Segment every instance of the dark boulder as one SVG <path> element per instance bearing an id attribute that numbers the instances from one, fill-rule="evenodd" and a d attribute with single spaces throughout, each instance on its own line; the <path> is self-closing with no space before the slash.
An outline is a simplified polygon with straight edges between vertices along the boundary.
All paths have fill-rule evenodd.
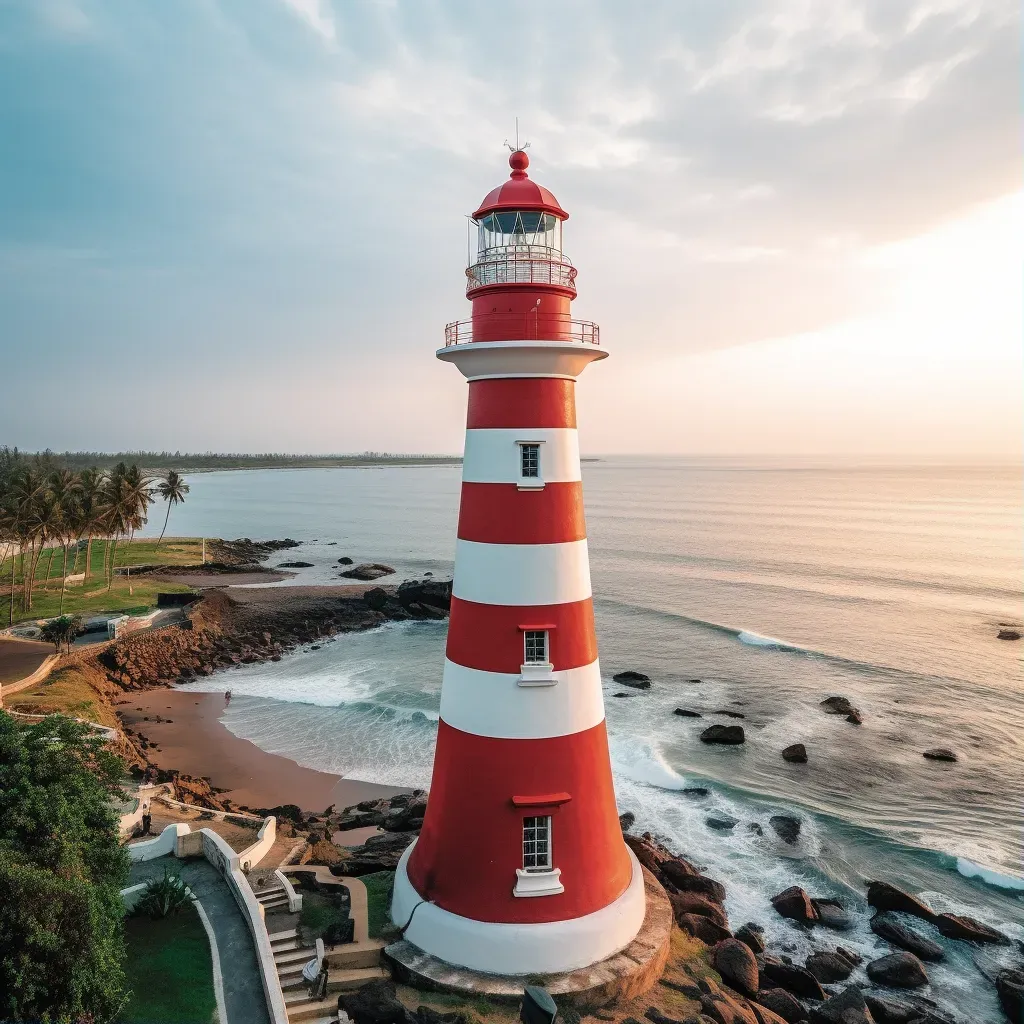
<path id="1" fill-rule="evenodd" d="M 714 964 L 716 969 L 726 983 L 744 995 L 754 996 L 759 988 L 759 968 L 753 952 L 745 943 L 735 938 L 725 940 L 716 947 L 714 953 Z"/>
<path id="2" fill-rule="evenodd" d="M 388 595 L 386 591 L 379 587 L 368 589 L 363 595 L 363 599 L 368 608 L 375 611 L 383 610 L 388 600 Z"/>
<path id="3" fill-rule="evenodd" d="M 739 726 L 731 726 L 716 724 L 704 730 L 700 735 L 700 739 L 703 743 L 712 744 L 738 745 L 746 742 L 743 727 Z"/>
<path id="4" fill-rule="evenodd" d="M 731 831 L 739 823 L 738 819 L 728 815 L 719 815 L 715 816 L 710 816 L 705 819 L 706 825 L 710 828 L 717 831 Z"/>
<path id="5" fill-rule="evenodd" d="M 651 678 L 642 673 L 632 670 L 628 670 L 613 675 L 613 680 L 619 684 L 629 686 L 636 689 L 641 689 L 645 690 L 650 688 L 652 684 Z"/>
<path id="6" fill-rule="evenodd" d="M 697 798 L 706 797 L 710 794 L 710 790 L 704 787 L 686 787 L 681 791 L 683 795 L 693 798 Z"/>
<path id="7" fill-rule="evenodd" d="M 446 612 L 450 610 L 452 591 L 452 581 L 438 580 L 409 580 L 400 584 L 397 591 L 396 596 L 402 607 L 408 610 L 416 606 L 431 608 Z"/>
<path id="8" fill-rule="evenodd" d="M 890 987 L 905 988 L 916 988 L 928 984 L 928 977 L 922 963 L 913 953 L 902 951 L 898 953 L 889 954 L 867 964 L 866 971 L 868 976 L 874 983 Z"/>
<path id="9" fill-rule="evenodd" d="M 918 932 L 901 923 L 893 913 L 883 913 L 874 915 L 870 923 L 871 930 L 882 939 L 911 953 L 926 961 L 939 962 L 946 958 L 941 946 Z"/>
<path id="10" fill-rule="evenodd" d="M 749 921 L 734 933 L 736 938 L 747 945 L 757 957 L 764 952 L 766 946 L 762 926 Z"/>
<path id="11" fill-rule="evenodd" d="M 762 1006 L 772 1011 L 789 1024 L 798 1024 L 807 1020 L 808 1012 L 805 1006 L 794 995 L 782 988 L 761 989 L 756 996 L 756 1002 Z"/>
<path id="12" fill-rule="evenodd" d="M 1020 640 L 1022 636 L 1021 632 L 1015 629 L 1000 629 L 997 635 L 997 639 L 1008 641 L 1015 641 Z"/>
<path id="13" fill-rule="evenodd" d="M 313 567 L 314 563 L 306 561 L 289 561 L 285 562 L 279 563 L 274 568 L 285 569 L 295 569 Z"/>
<path id="14" fill-rule="evenodd" d="M 818 923 L 827 928 L 842 931 L 848 930 L 852 925 L 850 918 L 843 906 L 838 900 L 827 898 L 812 898 L 812 904 L 817 914 Z"/>
<path id="15" fill-rule="evenodd" d="M 673 855 L 663 846 L 652 838 L 650 834 L 646 832 L 642 837 L 627 833 L 624 836 L 624 841 L 638 859 L 641 865 L 656 875 L 660 874 L 661 866 L 665 861 L 673 859 Z"/>
<path id="16" fill-rule="evenodd" d="M 921 1019 L 921 1007 L 904 1002 L 885 999 L 868 992 L 865 996 L 865 1001 L 871 1013 L 876 1024 L 913 1024 Z"/>
<path id="17" fill-rule="evenodd" d="M 821 983 L 828 984 L 846 980 L 854 970 L 854 965 L 837 953 L 825 951 L 817 951 L 808 956 L 805 962 L 806 969 Z"/>
<path id="18" fill-rule="evenodd" d="M 836 946 L 836 953 L 848 961 L 853 967 L 857 967 L 863 962 L 863 958 L 858 954 L 842 946 Z"/>
<path id="19" fill-rule="evenodd" d="M 773 956 L 764 956 L 763 975 L 775 985 L 784 989 L 801 999 L 825 1000 L 826 995 L 818 980 L 807 970 L 798 966 L 784 963 Z"/>
<path id="20" fill-rule="evenodd" d="M 818 913 L 806 891 L 797 886 L 793 886 L 772 898 L 771 903 L 778 913 L 785 918 L 804 924 L 812 924 L 818 919 Z"/>
<path id="21" fill-rule="evenodd" d="M 800 836 L 801 824 L 799 819 L 786 815 L 774 815 L 769 818 L 769 823 L 777 835 L 785 842 L 790 845 L 794 845 Z"/>
<path id="22" fill-rule="evenodd" d="M 932 748 L 923 752 L 922 756 L 927 759 L 936 761 L 947 762 L 958 762 L 958 755 L 953 751 L 947 748 Z"/>
<path id="23" fill-rule="evenodd" d="M 627 811 L 620 815 L 619 816 L 619 821 L 620 827 L 623 832 L 627 832 L 632 827 L 635 822 L 635 814 Z"/>
<path id="24" fill-rule="evenodd" d="M 807 763 L 808 758 L 805 745 L 801 743 L 795 743 L 783 749 L 782 756 L 785 761 L 792 763 Z"/>
<path id="25" fill-rule="evenodd" d="M 986 944 L 1009 944 L 1010 940 L 1006 936 L 992 928 L 970 917 L 947 914 L 939 914 L 934 920 L 941 934 L 948 938 Z"/>
<path id="26" fill-rule="evenodd" d="M 708 891 L 703 889 L 688 887 L 687 882 L 701 877 L 699 870 L 693 865 L 682 857 L 671 857 L 661 862 L 660 866 L 661 876 L 684 891 Z"/>
<path id="27" fill-rule="evenodd" d="M 380 979 L 369 982 L 353 992 L 342 993 L 338 999 L 338 1009 L 344 1011 L 355 1024 L 406 1024 L 406 1008 L 397 998 L 395 984 L 388 980 Z"/>
<path id="28" fill-rule="evenodd" d="M 722 884 L 703 875 L 684 875 L 677 878 L 669 874 L 668 868 L 677 862 L 671 861 L 665 864 L 663 870 L 666 877 L 682 892 L 690 892 L 699 894 L 718 903 L 724 903 L 726 891 Z"/>
<path id="29" fill-rule="evenodd" d="M 845 720 L 850 723 L 858 726 L 862 724 L 863 720 L 861 712 L 854 708 L 849 714 L 845 716 Z"/>
<path id="30" fill-rule="evenodd" d="M 696 914 L 682 913 L 676 915 L 676 924 L 686 933 L 710 946 L 712 946 L 725 939 L 731 937 L 731 933 L 727 927 L 717 924 L 709 918 Z"/>
<path id="31" fill-rule="evenodd" d="M 349 565 L 353 564 L 353 559 L 347 556 L 343 556 L 337 560 L 338 564 L 345 565 Z"/>
<path id="32" fill-rule="evenodd" d="M 909 914 L 920 918 L 926 921 L 933 921 L 936 915 L 924 902 L 891 884 L 881 881 L 873 881 L 868 884 L 867 891 L 867 901 L 869 905 L 880 911 L 894 911 Z"/>
<path id="33" fill-rule="evenodd" d="M 718 903 L 699 893 L 670 893 L 669 898 L 677 919 L 681 916 L 688 915 L 696 915 L 705 917 L 724 928 L 728 928 L 728 917 L 723 907 Z"/>
<path id="34" fill-rule="evenodd" d="M 844 696 L 832 696 L 820 702 L 820 706 L 822 707 L 826 714 L 846 716 L 857 710 L 852 704 L 848 698 Z"/>
<path id="35" fill-rule="evenodd" d="M 867 1006 L 864 995 L 858 987 L 850 986 L 841 993 L 831 998 L 811 1011 L 809 1021 L 813 1024 L 874 1024 L 874 1020 Z"/>
<path id="36" fill-rule="evenodd" d="M 341 577 L 363 581 L 371 581 L 395 573 L 395 568 L 379 563 L 363 563 L 340 573 Z"/>
<path id="37" fill-rule="evenodd" d="M 674 710 L 673 714 L 678 716 L 692 718 L 700 718 L 702 717 L 701 713 L 691 710 L 678 707 Z"/>
<path id="38" fill-rule="evenodd" d="M 417 1008 L 416 1014 L 409 1017 L 417 1024 L 474 1024 L 475 1015 L 465 1010 L 455 1010 L 447 1012 L 442 1012 L 428 1006 L 422 1005 Z"/>
<path id="39" fill-rule="evenodd" d="M 1024 1021 L 1024 969 L 1004 969 L 997 974 L 995 980 L 996 991 L 1000 1001 L 1000 1005 L 1008 1019 L 1013 1024 Z"/>
<path id="40" fill-rule="evenodd" d="M 712 714 L 726 716 L 735 719 L 745 719 L 745 714 L 725 709 L 719 709 L 712 712 Z"/>

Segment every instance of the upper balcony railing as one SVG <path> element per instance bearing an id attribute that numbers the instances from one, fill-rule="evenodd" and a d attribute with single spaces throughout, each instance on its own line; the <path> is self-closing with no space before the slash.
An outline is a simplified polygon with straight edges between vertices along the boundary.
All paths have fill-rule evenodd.
<path id="1" fill-rule="evenodd" d="M 445 346 L 483 342 L 533 340 L 570 342 L 600 345 L 600 327 L 592 322 L 572 319 L 561 314 L 545 313 L 534 310 L 524 313 L 501 313 L 479 314 L 471 319 L 447 324 L 445 328 Z"/>
<path id="2" fill-rule="evenodd" d="M 478 254 L 477 262 L 467 268 L 467 294 L 486 286 L 514 284 L 535 284 L 552 285 L 565 289 L 575 296 L 576 292 L 575 283 L 577 272 L 568 259 L 556 249 L 539 246 L 508 246 L 503 248 L 486 250 Z"/>

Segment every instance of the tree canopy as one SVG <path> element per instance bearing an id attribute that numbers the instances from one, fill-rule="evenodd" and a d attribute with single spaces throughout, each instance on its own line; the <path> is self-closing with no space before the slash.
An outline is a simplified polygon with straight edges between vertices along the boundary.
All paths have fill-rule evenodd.
<path id="1" fill-rule="evenodd" d="M 26 727 L 0 710 L 0 1019 L 58 1024 L 112 1020 L 123 1004 L 125 983 L 121 888 L 127 884 L 129 861 L 119 842 L 118 819 L 111 799 L 119 795 L 124 764 L 82 725 L 60 715 Z"/>

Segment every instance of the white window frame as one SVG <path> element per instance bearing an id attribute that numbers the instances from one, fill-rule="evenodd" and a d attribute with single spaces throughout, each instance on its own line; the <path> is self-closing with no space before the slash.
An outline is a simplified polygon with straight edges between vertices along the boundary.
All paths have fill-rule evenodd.
<path id="1" fill-rule="evenodd" d="M 544 443 L 542 440 L 518 440 L 516 444 L 518 451 L 517 485 L 521 489 L 540 489 L 544 488 L 543 469 L 543 461 L 542 447 Z M 527 457 L 526 448 L 536 449 L 536 475 L 524 476 L 524 465 Z"/>
<path id="2" fill-rule="evenodd" d="M 550 659 L 551 645 L 551 637 L 550 630 L 546 628 L 532 628 L 528 627 L 523 630 L 523 660 L 518 685 L 523 686 L 551 686 L 556 684 L 558 680 L 553 673 L 553 665 Z M 543 634 L 544 641 L 543 660 L 531 660 L 528 655 L 528 637 L 539 634 Z"/>
<path id="3" fill-rule="evenodd" d="M 524 654 L 523 665 L 542 665 L 551 666 L 549 653 L 550 647 L 550 635 L 548 630 L 544 629 L 533 630 L 524 630 Z M 536 640 L 539 636 L 541 642 L 540 651 L 536 651 Z M 534 648 L 532 652 L 530 647 Z"/>
<path id="4" fill-rule="evenodd" d="M 551 814 L 526 815 L 522 821 L 520 838 L 523 867 L 516 870 L 517 879 L 512 895 L 519 897 L 534 897 L 559 894 L 565 890 L 560 878 L 560 869 L 553 867 L 553 818 Z M 543 831 L 546 856 L 543 862 L 538 863 L 536 855 L 536 843 L 540 842 L 541 828 Z M 533 844 L 534 848 L 532 854 L 528 852 L 529 844 Z"/>

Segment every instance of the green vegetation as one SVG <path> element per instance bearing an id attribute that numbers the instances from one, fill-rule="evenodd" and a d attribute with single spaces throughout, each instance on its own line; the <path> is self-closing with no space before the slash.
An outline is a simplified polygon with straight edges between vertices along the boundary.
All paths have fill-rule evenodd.
<path id="1" fill-rule="evenodd" d="M 49 620 L 40 631 L 40 639 L 46 642 L 53 643 L 57 654 L 61 653 L 62 646 L 66 648 L 66 653 L 70 653 L 70 647 L 74 640 L 82 631 L 82 621 L 80 617 L 67 615 Z"/>
<path id="2" fill-rule="evenodd" d="M 155 920 L 144 917 L 129 918 L 124 924 L 128 955 L 126 963 L 127 980 L 132 990 L 130 1001 L 118 1019 L 121 1024 L 202 1024 L 213 1019 L 217 1009 L 212 979 L 212 963 L 207 935 L 195 909 L 189 905 L 180 914 Z"/>
<path id="3" fill-rule="evenodd" d="M 300 924 L 311 932 L 314 937 L 321 937 L 332 924 L 339 924 L 345 921 L 348 916 L 344 909 L 338 906 L 336 899 L 332 899 L 330 895 L 312 892 L 303 892 L 303 904 L 300 914 Z"/>
<path id="4" fill-rule="evenodd" d="M 393 927 L 390 917 L 390 909 L 395 873 L 390 871 L 380 871 L 361 876 L 367 890 L 368 910 L 368 929 L 370 938 L 379 938 Z"/>
<path id="5" fill-rule="evenodd" d="M 184 881 L 178 872 L 172 871 L 165 867 L 162 877 L 147 880 L 143 894 L 135 905 L 135 913 L 155 919 L 160 919 L 178 913 L 191 904 L 192 898 Z"/>
<path id="6" fill-rule="evenodd" d="M 0 711 L 0 1019 L 31 1020 L 68 1024 L 89 1013 L 97 1020 L 110 1020 L 123 1005 L 125 990 L 122 888 L 128 880 L 128 856 L 120 844 L 113 800 L 125 798 L 119 786 L 125 765 L 81 725 L 58 715 L 27 727 Z"/>
<path id="7" fill-rule="evenodd" d="M 33 687 L 5 696 L 5 702 L 11 709 L 24 713 L 62 714 L 116 728 L 119 724 L 113 710 L 99 698 L 97 690 L 80 665 L 73 665 L 57 671 Z"/>
<path id="8" fill-rule="evenodd" d="M 108 471 L 121 462 L 134 462 L 147 472 L 165 474 L 172 469 L 178 472 L 247 469 L 288 468 L 320 468 L 353 467 L 373 465 L 461 465 L 462 457 L 442 455 L 396 454 L 381 452 L 365 452 L 357 454 L 231 453 L 211 453 L 156 452 L 139 450 L 114 453 L 90 452 L 39 453 L 34 457 L 58 462 L 72 469 L 79 469 L 95 466 Z"/>

